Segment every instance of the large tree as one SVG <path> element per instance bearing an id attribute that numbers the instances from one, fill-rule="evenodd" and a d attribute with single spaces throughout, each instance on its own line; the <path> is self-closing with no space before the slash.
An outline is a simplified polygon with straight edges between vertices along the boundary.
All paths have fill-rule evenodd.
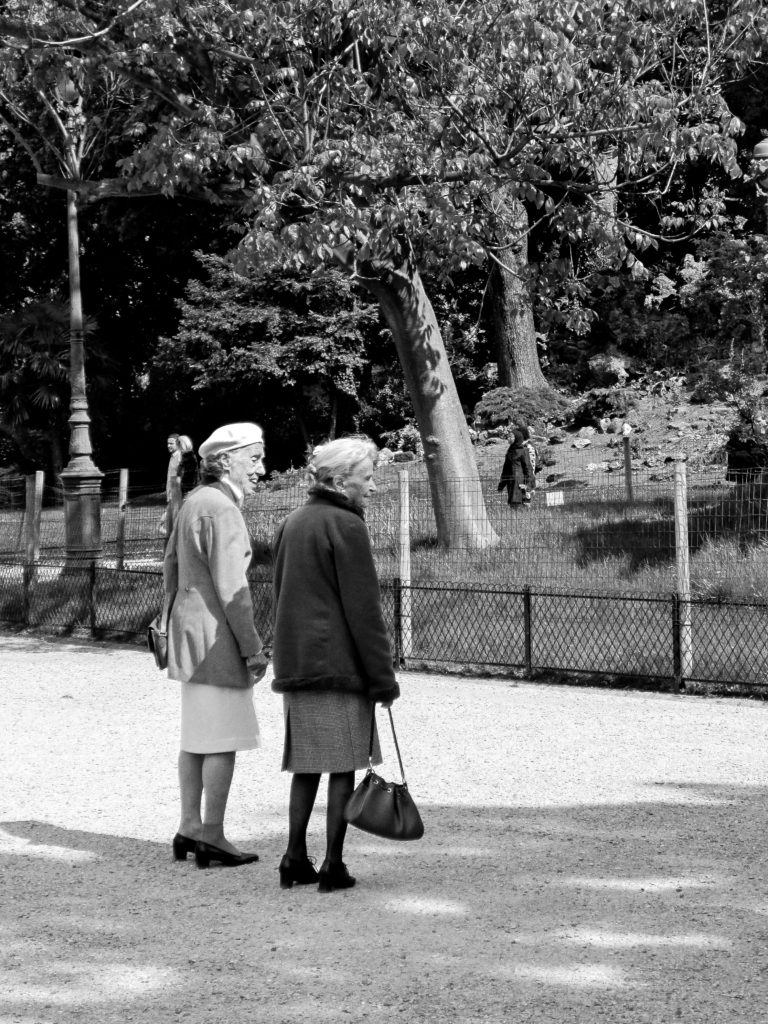
<path id="1" fill-rule="evenodd" d="M 418 268 L 451 272 L 492 254 L 501 265 L 510 242 L 492 229 L 494 204 L 500 192 L 522 203 L 559 243 L 562 266 L 572 266 L 568 250 L 589 238 L 620 260 L 634 261 L 653 240 L 627 217 L 628 197 L 659 198 L 686 161 L 705 158 L 738 175 L 734 137 L 741 127 L 722 99 L 721 84 L 760 49 L 768 27 L 761 0 L 738 0 L 710 5 L 706 0 L 635 0 L 607 5 L 596 0 L 535 0 L 513 5 L 504 0 L 479 3 L 313 0 L 245 0 L 236 10 L 227 3 L 148 0 L 122 20 L 116 7 L 102 28 L 85 6 L 78 9 L 84 43 L 58 38 L 63 45 L 97 47 L 106 66 L 120 65 L 138 88 L 167 104 L 144 145 L 123 163 L 124 178 L 109 190 L 201 194 L 249 219 L 239 251 L 242 261 L 288 260 L 308 264 L 333 260 L 378 299 L 395 341 L 424 442 L 440 541 L 478 547 L 494 540 L 482 503 L 476 469 L 441 335 Z M 616 177 L 606 182 L 606 154 L 618 153 Z M 94 195 L 107 186 L 80 182 L 74 188 Z M 600 201 L 609 190 L 616 207 Z"/>

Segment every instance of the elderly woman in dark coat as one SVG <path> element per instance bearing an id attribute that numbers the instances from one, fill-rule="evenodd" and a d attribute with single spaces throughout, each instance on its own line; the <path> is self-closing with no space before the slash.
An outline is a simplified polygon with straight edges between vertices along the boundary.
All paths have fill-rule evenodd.
<path id="1" fill-rule="evenodd" d="M 500 492 L 506 488 L 508 495 L 508 504 L 512 507 L 527 507 L 528 496 L 535 487 L 535 481 L 534 472 L 523 431 L 515 430 L 509 447 L 506 454 L 497 490 Z"/>
<path id="2" fill-rule="evenodd" d="M 165 554 L 164 579 L 167 598 L 174 597 L 168 628 L 168 675 L 181 683 L 181 738 L 178 764 L 181 810 L 179 829 L 173 841 L 174 859 L 183 861 L 191 851 L 199 867 L 206 868 L 213 860 L 231 868 L 258 860 L 257 854 L 240 852 L 225 838 L 224 819 L 237 751 L 259 747 L 259 731 L 252 698 L 254 683 L 263 677 L 268 665 L 254 621 L 254 613 L 246 573 L 251 557 L 251 542 L 240 507 L 264 471 L 262 429 L 253 423 L 235 423 L 220 428 L 200 447 L 204 484 L 189 494 L 181 508 Z"/>
<path id="3" fill-rule="evenodd" d="M 354 771 L 367 767 L 374 703 L 389 706 L 399 695 L 364 513 L 368 500 L 376 489 L 373 476 L 378 451 L 368 438 L 337 439 L 316 449 L 308 467 L 314 481 L 306 504 L 290 514 L 279 528 L 273 544 L 275 621 L 273 655 L 274 674 L 273 689 L 283 695 L 285 726 L 283 769 L 293 773 L 290 797 L 288 846 L 279 868 L 281 887 L 317 882 L 320 892 L 349 888 L 356 883 L 341 859 L 347 826 L 342 812 L 354 787 Z M 329 773 L 325 856 L 318 873 L 307 853 L 306 833 L 322 773 Z M 377 736 L 374 732 L 373 762 L 381 761 Z"/>

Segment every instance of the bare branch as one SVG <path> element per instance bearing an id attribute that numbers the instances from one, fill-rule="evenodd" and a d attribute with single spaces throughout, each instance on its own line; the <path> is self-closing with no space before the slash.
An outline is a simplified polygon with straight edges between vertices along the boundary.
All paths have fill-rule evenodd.
<path id="1" fill-rule="evenodd" d="M 43 186 L 56 189 L 76 192 L 84 204 L 112 198 L 139 199 L 151 197 L 182 198 L 230 208 L 240 208 L 246 205 L 247 199 L 239 188 L 228 191 L 225 186 L 217 191 L 198 187 L 179 189 L 171 195 L 160 188 L 131 188 L 129 180 L 121 178 L 96 181 L 72 178 L 63 178 L 38 172 L 36 181 Z"/>
<path id="2" fill-rule="evenodd" d="M 65 47 L 78 45 L 89 42 L 108 34 L 122 20 L 127 17 L 144 4 L 148 0 L 136 0 L 125 10 L 115 15 L 105 27 L 83 36 L 64 40 L 45 39 L 29 36 L 31 41 L 40 45 L 55 47 Z"/>

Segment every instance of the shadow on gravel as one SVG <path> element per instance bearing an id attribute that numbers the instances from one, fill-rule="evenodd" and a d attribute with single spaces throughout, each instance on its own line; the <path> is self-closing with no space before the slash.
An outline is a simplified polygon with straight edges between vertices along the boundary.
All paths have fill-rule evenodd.
<path id="1" fill-rule="evenodd" d="M 146 649 L 146 643 L 143 637 L 130 634 L 109 637 L 101 641 L 93 639 L 90 632 L 81 638 L 72 633 L 58 635 L 54 633 L 29 632 L 21 630 L 15 631 L 3 622 L 2 629 L 12 640 L 12 644 L 6 644 L 0 632 L 0 657 L 5 649 L 15 656 L 25 654 L 59 653 L 63 650 L 67 652 L 74 652 L 85 657 L 97 655 L 102 658 L 106 655 L 119 657 L 125 647 Z M 147 656 L 151 658 L 148 651 Z"/>
<path id="2" fill-rule="evenodd" d="M 764 943 L 768 918 L 767 787 L 685 786 L 660 786 L 658 801 L 618 805 L 541 808 L 422 806 L 428 834 L 417 844 L 393 844 L 350 831 L 345 855 L 359 885 L 352 891 L 320 896 L 313 886 L 280 891 L 276 869 L 282 850 L 254 834 L 248 842 L 262 853 L 261 863 L 236 870 L 198 871 L 193 864 L 172 864 L 169 844 L 66 830 L 44 822 L 0 821 L 3 991 L 2 1018 L 23 1024 L 80 1021 L 178 1021 L 274 1024 L 303 1021 L 516 1022 L 690 1022 L 755 1024 L 768 996 Z"/>

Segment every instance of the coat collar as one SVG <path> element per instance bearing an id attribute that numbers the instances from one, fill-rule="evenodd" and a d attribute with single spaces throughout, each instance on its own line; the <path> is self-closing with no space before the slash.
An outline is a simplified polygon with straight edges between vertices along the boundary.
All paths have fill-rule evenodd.
<path id="1" fill-rule="evenodd" d="M 227 480 L 216 480 L 207 485 L 218 490 L 232 501 L 240 508 L 243 503 L 244 497 L 241 491 L 233 484 Z"/>
<path id="2" fill-rule="evenodd" d="M 359 506 L 354 503 L 343 493 L 327 485 L 318 483 L 312 486 L 308 491 L 309 497 L 309 503 L 314 503 L 318 501 L 326 501 L 355 514 L 364 520 L 364 510 Z"/>

